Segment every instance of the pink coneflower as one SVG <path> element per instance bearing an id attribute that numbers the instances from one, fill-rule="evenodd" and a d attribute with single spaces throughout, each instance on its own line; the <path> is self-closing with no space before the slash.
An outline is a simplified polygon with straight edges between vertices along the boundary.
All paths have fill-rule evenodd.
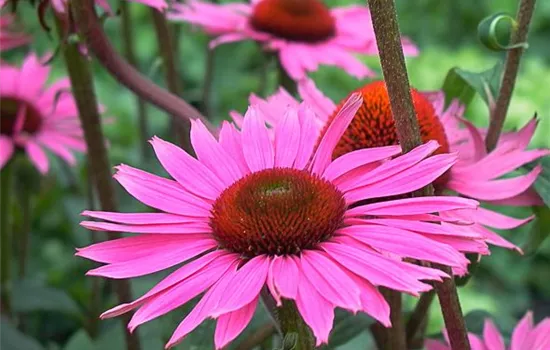
<path id="1" fill-rule="evenodd" d="M 13 24 L 14 17 L 10 15 L 4 15 L 0 14 L 0 52 L 12 49 L 19 46 L 27 44 L 31 39 L 30 37 L 24 34 L 10 31 Z"/>
<path id="2" fill-rule="evenodd" d="M 75 164 L 75 158 L 71 151 L 85 152 L 85 144 L 82 137 L 82 132 L 75 103 L 69 91 L 70 87 L 69 79 L 64 78 L 47 87 L 46 82 L 50 69 L 39 60 L 33 53 L 25 58 L 21 69 L 1 62 L 0 67 L 0 108 L 1 112 L 0 145 L 0 169 L 4 166 L 18 150 L 24 150 L 31 161 L 41 173 L 46 173 L 50 165 L 44 149 L 49 150 L 71 164 Z"/>
<path id="3" fill-rule="evenodd" d="M 533 119 L 519 131 L 504 134 L 494 151 L 486 152 L 483 140 L 483 130 L 477 128 L 463 118 L 463 107 L 454 101 L 445 111 L 444 106 L 444 95 L 440 93 L 423 93 L 412 88 L 412 96 L 423 141 L 436 140 L 441 146 L 437 152 L 455 152 L 459 155 L 457 162 L 451 169 L 436 180 L 434 184 L 438 193 L 453 192 L 491 204 L 509 206 L 526 206 L 543 204 L 540 197 L 530 188 L 542 170 L 538 165 L 528 174 L 505 179 L 501 177 L 532 161 L 549 154 L 548 149 L 526 150 L 537 125 L 537 120 Z M 363 104 L 337 144 L 333 152 L 333 159 L 352 151 L 373 147 L 394 145 L 398 143 L 385 84 L 381 81 L 376 81 L 356 90 L 363 98 Z M 481 207 L 476 213 L 475 223 L 471 228 L 486 237 L 488 243 L 512 249 L 520 249 L 488 228 L 507 229 L 518 227 L 533 218 L 517 219 Z M 337 106 L 317 89 L 312 80 L 305 80 L 299 84 L 299 91 L 302 98 L 313 107 L 317 118 L 316 127 L 321 135 L 342 105 Z M 276 94 L 264 100 L 252 94 L 250 101 L 258 104 L 268 114 L 267 121 L 273 126 L 280 120 L 278 106 L 297 105 L 298 101 L 281 88 Z M 232 116 L 237 123 L 241 122 L 242 116 L 232 111 Z"/>
<path id="4" fill-rule="evenodd" d="M 185 263 L 139 299 L 104 312 L 103 318 L 113 317 L 139 307 L 128 326 L 131 331 L 141 324 L 175 309 L 204 292 L 204 296 L 176 329 L 166 347 L 175 345 L 207 318 L 216 318 L 215 347 L 222 348 L 240 334 L 252 318 L 262 288 L 266 286 L 279 305 L 286 300 L 294 300 L 300 314 L 312 330 L 319 344 L 327 342 L 332 325 L 335 307 L 367 313 L 386 326 L 390 325 L 388 305 L 376 287 L 382 286 L 414 295 L 430 289 L 430 285 L 420 280 L 439 280 L 448 276 L 439 270 L 418 266 L 403 260 L 408 258 L 435 262 L 465 271 L 469 261 L 457 250 L 488 253 L 483 238 L 469 230 L 467 224 L 452 217 L 455 211 L 476 211 L 477 201 L 455 197 L 429 197 L 386 200 L 381 198 L 407 193 L 423 187 L 448 170 L 456 160 L 454 153 L 430 156 L 439 146 L 432 141 L 402 156 L 398 145 L 357 151 L 331 161 L 332 151 L 363 101 L 358 95 L 352 95 L 334 119 L 316 148 L 318 131 L 312 111 L 305 104 L 287 110 L 270 137 L 264 122 L 266 116 L 258 106 L 252 105 L 244 117 L 241 131 L 226 121 L 222 127 L 217 141 L 200 121 L 192 122 L 191 139 L 198 160 L 173 144 L 154 137 L 151 143 L 162 166 L 175 180 L 166 179 L 125 165 L 119 166 L 115 178 L 132 195 L 145 204 L 160 211 L 156 213 L 121 213 L 85 211 L 84 215 L 109 222 L 85 221 L 81 225 L 93 230 L 140 233 L 135 236 L 96 244 L 78 250 L 78 255 L 107 265 L 88 271 L 88 275 L 116 278 L 134 278 Z M 367 198 L 371 204 L 355 204 Z"/>
<path id="5" fill-rule="evenodd" d="M 331 9 L 327 8 L 321 0 L 256 0 L 249 3 L 212 4 L 194 0 L 190 0 L 187 4 L 179 4 L 175 3 L 169 17 L 174 20 L 182 20 L 201 27 L 209 34 L 218 37 L 210 44 L 213 46 L 225 43 L 251 39 L 260 43 L 266 50 L 278 53 L 280 62 L 290 77 L 296 80 L 303 78 L 307 72 L 316 71 L 320 64 L 340 67 L 351 75 L 360 78 L 375 75 L 354 54 L 378 55 L 378 53 L 369 10 L 363 6 L 353 6 Z M 403 39 L 404 54 L 414 55 L 418 53 L 417 48 L 407 39 Z"/>
<path id="6" fill-rule="evenodd" d="M 506 347 L 502 336 L 493 322 L 489 319 L 485 320 L 482 339 L 473 333 L 469 333 L 468 336 L 472 350 L 543 350 L 550 349 L 550 318 L 546 318 L 539 323 L 535 328 L 533 324 L 533 317 L 532 312 L 527 312 L 526 314 L 514 329 L 509 346 Z M 451 350 L 451 347 L 441 342 L 434 340 L 426 340 L 426 346 L 427 350 Z"/>

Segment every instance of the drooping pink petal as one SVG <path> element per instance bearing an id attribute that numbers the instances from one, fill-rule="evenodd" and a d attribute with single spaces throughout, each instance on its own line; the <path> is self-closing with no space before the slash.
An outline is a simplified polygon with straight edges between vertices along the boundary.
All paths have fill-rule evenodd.
<path id="1" fill-rule="evenodd" d="M 523 350 L 523 346 L 526 342 L 527 338 L 528 338 L 533 327 L 533 316 L 532 312 L 527 312 L 526 314 L 516 326 L 512 334 L 510 346 L 510 350 Z"/>
<path id="2" fill-rule="evenodd" d="M 179 246 L 169 250 L 156 250 L 150 254 L 135 259 L 112 263 L 92 270 L 88 271 L 87 275 L 95 276 L 99 276 L 117 279 L 141 276 L 156 272 L 168 268 L 185 261 L 216 247 L 218 243 L 212 239 L 203 239 L 201 240 L 190 240 Z"/>
<path id="3" fill-rule="evenodd" d="M 49 162 L 47 156 L 41 147 L 34 141 L 29 139 L 25 144 L 25 150 L 28 156 L 31 161 L 39 171 L 42 174 L 47 174 L 49 167 Z"/>
<path id="4" fill-rule="evenodd" d="M 503 339 L 500 333 L 494 323 L 490 319 L 486 319 L 484 323 L 484 327 L 483 332 L 484 342 L 487 350 L 505 350 L 505 347 Z"/>
<path id="5" fill-rule="evenodd" d="M 214 339 L 216 349 L 222 349 L 230 342 L 236 338 L 244 329 L 248 325 L 252 318 L 257 305 L 259 297 L 256 297 L 252 302 L 237 310 L 220 316 L 217 321 Z"/>
<path id="6" fill-rule="evenodd" d="M 349 274 L 353 279 L 361 291 L 361 302 L 362 310 L 385 326 L 387 327 L 391 327 L 390 312 L 390 307 L 382 294 L 371 283 L 355 274 L 349 272 Z"/>
<path id="7" fill-rule="evenodd" d="M 324 343 L 328 343 L 329 334 L 332 328 L 334 317 L 334 306 L 322 296 L 308 280 L 307 278 L 302 278 L 298 286 L 298 293 L 296 301 L 296 305 L 300 314 L 307 325 L 311 328 L 316 339 L 316 346 L 319 346 Z"/>
<path id="8" fill-rule="evenodd" d="M 347 309 L 355 313 L 361 309 L 360 290 L 354 282 L 334 261 L 318 251 L 309 250 L 302 253 L 299 266 L 302 272 L 301 275 L 308 279 L 310 282 L 325 299 L 334 305 Z"/>
<path id="9" fill-rule="evenodd" d="M 87 210 L 81 213 L 81 215 L 93 218 L 104 220 L 122 224 L 139 225 L 164 224 L 176 224 L 181 223 L 196 222 L 197 218 L 188 217 L 180 215 L 165 213 L 123 213 L 99 211 L 88 211 Z"/>
<path id="10" fill-rule="evenodd" d="M 510 229 L 518 227 L 528 222 L 534 218 L 533 215 L 528 217 L 524 219 L 517 219 L 494 211 L 483 208 L 478 208 L 475 214 L 476 220 L 480 224 L 485 225 L 493 228 L 500 229 Z"/>
<path id="11" fill-rule="evenodd" d="M 422 197 L 402 199 L 379 202 L 356 207 L 348 210 L 346 216 L 366 215 L 371 216 L 390 216 L 411 215 L 432 213 L 460 209 L 476 209 L 479 204 L 477 201 L 465 198 L 447 196 L 438 196 L 434 197 Z"/>
<path id="12" fill-rule="evenodd" d="M 90 230 L 100 231 L 123 232 L 141 233 L 164 234 L 184 234 L 207 233 L 211 233 L 211 228 L 207 221 L 198 221 L 186 223 L 170 224 L 133 225 L 127 225 L 104 222 L 92 221 L 82 221 L 80 225 Z"/>
<path id="13" fill-rule="evenodd" d="M 294 300 L 297 298 L 298 286 L 300 282 L 300 278 L 304 278 L 300 274 L 295 258 L 287 256 L 276 256 L 271 262 L 267 282 L 268 287 L 278 306 L 282 306 L 281 297 Z"/>

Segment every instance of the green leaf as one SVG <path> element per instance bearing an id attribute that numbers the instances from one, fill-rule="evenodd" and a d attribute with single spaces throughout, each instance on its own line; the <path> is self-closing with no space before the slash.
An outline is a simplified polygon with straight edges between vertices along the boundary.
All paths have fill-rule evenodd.
<path id="1" fill-rule="evenodd" d="M 504 51 L 520 47 L 527 48 L 527 43 L 510 44 L 511 33 L 517 30 L 518 25 L 515 19 L 511 16 L 503 12 L 499 12 L 483 19 L 478 26 L 478 36 L 481 42 L 489 49 L 495 51 Z"/>
<path id="2" fill-rule="evenodd" d="M 6 318 L 2 317 L 0 321 L 0 348 L 4 350 L 43 350 L 43 347 L 34 339 L 29 336 L 22 333 L 13 326 Z"/>
<path id="3" fill-rule="evenodd" d="M 374 320 L 362 313 L 354 315 L 347 311 L 337 309 L 335 313 L 335 319 L 333 328 L 330 336 L 328 345 L 323 349 L 334 349 L 349 342 L 368 329 L 370 325 L 374 323 Z"/>
<path id="4" fill-rule="evenodd" d="M 499 61 L 491 68 L 485 71 L 477 73 L 468 71 L 455 67 L 449 70 L 446 77 L 442 88 L 445 94 L 445 105 L 448 106 L 455 98 L 467 107 L 477 92 L 488 106 L 492 109 L 495 99 L 499 92 L 503 66 L 502 62 Z"/>
<path id="5" fill-rule="evenodd" d="M 80 329 L 80 330 L 76 332 L 72 335 L 64 346 L 63 350 L 96 350 L 95 346 L 93 342 L 87 333 L 84 329 Z"/>
<path id="6" fill-rule="evenodd" d="M 80 315 L 80 311 L 76 303 L 69 297 L 65 291 L 42 285 L 33 281 L 16 281 L 13 286 L 12 304 L 14 311 L 24 313 L 38 311 L 53 311 L 76 315 Z"/>
<path id="7" fill-rule="evenodd" d="M 523 244 L 522 249 L 526 256 L 536 253 L 546 238 L 550 236 L 550 208 L 546 206 L 542 207 L 533 207 L 535 218 L 528 235 L 527 241 Z"/>

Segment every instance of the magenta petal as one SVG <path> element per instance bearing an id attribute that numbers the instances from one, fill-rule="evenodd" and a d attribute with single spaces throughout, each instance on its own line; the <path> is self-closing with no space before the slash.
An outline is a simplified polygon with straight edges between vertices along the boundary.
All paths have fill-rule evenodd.
<path id="1" fill-rule="evenodd" d="M 378 290 L 376 287 L 366 280 L 350 272 L 348 273 L 359 287 L 361 291 L 361 301 L 362 311 L 366 313 L 387 327 L 391 327 L 390 312 L 390 307 L 382 294 Z"/>
<path id="2" fill-rule="evenodd" d="M 259 294 L 266 281 L 270 263 L 270 259 L 266 256 L 260 255 L 246 262 L 237 272 L 233 277 L 228 287 L 222 291 L 224 295 L 220 295 L 220 301 L 215 309 L 210 312 L 214 318 L 220 315 L 240 309 L 254 300 Z"/>
<path id="3" fill-rule="evenodd" d="M 46 154 L 42 148 L 35 142 L 31 140 L 27 140 L 25 144 L 25 150 L 28 156 L 31 161 L 39 171 L 42 174 L 46 174 L 49 169 L 49 162 Z"/>
<path id="4" fill-rule="evenodd" d="M 236 162 L 240 169 L 243 174 L 248 174 L 250 171 L 244 157 L 243 151 L 242 140 L 240 132 L 236 130 L 236 128 L 225 120 L 222 124 L 222 127 L 219 134 L 219 143 L 223 149 L 227 150 L 235 159 Z"/>
<path id="5" fill-rule="evenodd" d="M 422 197 L 385 201 L 356 207 L 347 211 L 346 216 L 366 215 L 373 216 L 389 216 L 410 215 L 434 213 L 444 211 L 469 208 L 474 209 L 478 207 L 479 203 L 474 200 L 464 198 L 448 196 L 437 196 L 435 197 Z"/>
<path id="6" fill-rule="evenodd" d="M 254 106 L 250 106 L 245 116 L 242 129 L 242 134 L 243 150 L 244 156 L 250 170 L 254 172 L 274 167 L 274 151 L 272 142 L 269 137 L 268 131 L 258 109 Z"/>
<path id="7" fill-rule="evenodd" d="M 316 116 L 310 108 L 304 104 L 301 104 L 298 110 L 298 115 L 300 123 L 300 146 L 298 150 L 294 164 L 294 169 L 304 169 L 308 164 L 311 158 L 319 134 L 319 130 L 316 124 Z"/>
<path id="8" fill-rule="evenodd" d="M 300 140 L 300 126 L 298 118 L 297 111 L 289 108 L 275 129 L 275 167 L 292 167 L 296 158 L 298 152 Z"/>
<path id="9" fill-rule="evenodd" d="M 500 229 L 510 229 L 518 227 L 528 222 L 534 218 L 534 215 L 524 219 L 518 219 L 511 217 L 505 215 L 494 211 L 483 208 L 478 208 L 475 214 L 476 220 L 479 224 L 485 225 L 493 228 Z"/>
<path id="10" fill-rule="evenodd" d="M 236 338 L 244 329 L 248 325 L 252 318 L 258 302 L 259 297 L 256 297 L 253 301 L 242 308 L 237 310 L 220 316 L 217 321 L 214 339 L 216 349 L 222 349 L 230 342 Z"/>
<path id="11" fill-rule="evenodd" d="M 2 135 L 0 135 L 0 169 L 2 169 L 5 165 L 11 158 L 13 154 L 15 148 L 13 143 L 11 139 Z"/>
<path id="12" fill-rule="evenodd" d="M 126 224 L 144 225 L 151 224 L 173 224 L 194 222 L 201 221 L 195 218 L 179 215 L 164 213 L 123 213 L 99 211 L 85 211 L 80 214 L 82 215 L 97 219 L 110 221 L 115 223 Z"/>
<path id="13" fill-rule="evenodd" d="M 327 128 L 316 150 L 311 167 L 311 172 L 314 174 L 322 174 L 330 163 L 334 149 L 361 105 L 363 100 L 360 94 L 355 93 L 350 96 L 338 113 L 332 120 L 331 124 Z"/>
<path id="14" fill-rule="evenodd" d="M 213 269 L 223 268 L 223 266 L 230 266 L 237 261 L 238 257 L 236 254 L 229 254 L 226 252 L 218 250 L 204 255 L 184 265 L 166 277 L 145 294 L 131 303 L 127 303 L 119 305 L 105 312 L 101 316 L 101 318 L 109 318 L 118 316 L 142 305 L 156 295 L 168 289 L 191 276 L 206 266 Z"/>
<path id="15" fill-rule="evenodd" d="M 336 109 L 336 105 L 319 90 L 315 85 L 314 81 L 308 78 L 298 81 L 298 90 L 299 94 L 306 103 L 310 105 L 317 117 L 321 119 L 324 123 L 327 121 L 331 113 Z"/>
<path id="16" fill-rule="evenodd" d="M 358 223 L 383 225 L 389 227 L 403 229 L 424 234 L 450 236 L 455 236 L 473 238 L 481 238 L 482 235 L 470 230 L 458 230 L 457 227 L 450 226 L 414 220 L 407 220 L 398 218 L 360 219 L 353 218 L 353 223 Z"/>
<path id="17" fill-rule="evenodd" d="M 276 256 L 271 262 L 268 277 L 267 284 L 270 291 L 276 301 L 278 306 L 282 306 L 281 297 L 284 297 L 288 299 L 296 299 L 301 276 L 295 258 L 288 256 Z"/>
<path id="18" fill-rule="evenodd" d="M 107 277 L 116 279 L 142 276 L 162 270 L 183 262 L 209 250 L 217 246 L 217 242 L 212 239 L 204 239 L 195 241 L 184 241 L 188 243 L 168 251 L 162 250 L 158 250 L 151 254 L 136 259 L 113 263 L 88 271 L 87 275 Z"/>
<path id="19" fill-rule="evenodd" d="M 185 152 L 185 151 L 173 144 L 165 141 L 155 136 L 151 141 L 158 159 L 166 171 L 187 190 L 198 196 L 212 200 L 215 200 L 225 187 L 222 181 L 209 169 L 202 163 Z"/>
<path id="20" fill-rule="evenodd" d="M 505 347 L 503 339 L 500 333 L 494 323 L 490 319 L 486 319 L 484 324 L 483 335 L 484 340 L 487 350 L 505 350 Z"/>
<path id="21" fill-rule="evenodd" d="M 110 240 L 95 244 L 79 249 L 75 255 L 95 261 L 105 263 L 119 263 L 155 254 L 159 254 L 159 251 L 166 250 L 177 249 L 188 245 L 198 240 L 207 240 L 211 239 L 209 234 L 179 235 L 156 235 L 145 234 L 137 236 L 127 237 L 114 240 Z"/>
<path id="22" fill-rule="evenodd" d="M 309 250 L 303 252 L 300 261 L 300 266 L 302 271 L 301 275 L 308 279 L 310 282 L 325 299 L 334 305 L 347 309 L 355 313 L 361 309 L 360 290 L 353 280 L 331 259 L 319 252 Z"/>
<path id="23" fill-rule="evenodd" d="M 328 343 L 329 334 L 332 328 L 334 317 L 334 306 L 329 302 L 320 294 L 317 291 L 307 278 L 302 278 L 298 287 L 298 293 L 296 303 L 299 312 L 306 324 L 311 328 L 316 339 L 316 346 L 319 346 L 324 343 Z"/>
<path id="24" fill-rule="evenodd" d="M 510 350 L 523 350 L 531 331 L 533 327 L 533 316 L 532 312 L 527 312 L 526 314 L 516 326 L 513 331 L 511 339 Z"/>

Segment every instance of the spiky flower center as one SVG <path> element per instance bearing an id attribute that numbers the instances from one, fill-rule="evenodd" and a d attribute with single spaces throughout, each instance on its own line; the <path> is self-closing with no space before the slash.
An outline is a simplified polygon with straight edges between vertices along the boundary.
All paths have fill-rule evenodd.
<path id="1" fill-rule="evenodd" d="M 32 134 L 36 133 L 40 128 L 42 124 L 42 116 L 38 110 L 30 104 L 11 97 L 2 97 L 0 100 L 0 134 L 11 136 L 15 132 L 17 120 L 17 116 L 22 107 L 24 110 L 24 116 L 22 126 L 20 130 L 27 133 Z"/>
<path id="2" fill-rule="evenodd" d="M 241 179 L 226 189 L 216 200 L 212 208 L 210 224 L 214 235 L 221 247 L 245 256 L 252 257 L 261 254 L 276 255 L 297 254 L 302 250 L 312 248 L 331 237 L 336 229 L 342 225 L 346 206 L 342 193 L 332 184 L 306 171 L 287 168 L 275 168 L 256 172 Z"/>
<path id="3" fill-rule="evenodd" d="M 255 6 L 249 23 L 257 30 L 269 33 L 282 38 L 294 41 L 313 42 L 325 41 L 334 35 L 336 30 L 335 21 L 328 8 L 323 4 L 321 0 L 263 0 Z"/>

